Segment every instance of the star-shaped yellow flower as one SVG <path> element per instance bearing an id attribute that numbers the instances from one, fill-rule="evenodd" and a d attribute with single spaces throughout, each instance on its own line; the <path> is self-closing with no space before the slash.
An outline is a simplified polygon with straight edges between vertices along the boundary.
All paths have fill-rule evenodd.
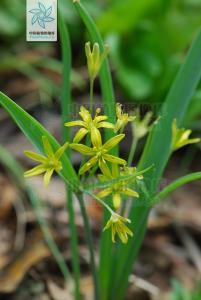
<path id="1" fill-rule="evenodd" d="M 112 213 L 110 220 L 107 223 L 103 230 L 109 229 L 111 226 L 112 238 L 112 242 L 115 243 L 115 238 L 116 234 L 117 234 L 122 242 L 122 243 L 126 244 L 128 241 L 128 236 L 129 234 L 132 238 L 133 234 L 132 231 L 124 224 L 127 223 L 131 223 L 131 221 L 130 220 L 115 213 Z"/>
<path id="2" fill-rule="evenodd" d="M 131 122 L 135 120 L 135 116 L 129 116 L 128 113 L 123 113 L 122 109 L 122 105 L 119 103 L 117 103 L 116 106 L 116 111 L 117 121 L 114 128 L 114 131 L 117 132 L 122 129 L 123 130 L 125 126 L 126 126 L 128 122 Z"/>
<path id="3" fill-rule="evenodd" d="M 184 146 L 186 146 L 186 145 L 200 142 L 201 140 L 200 138 L 197 138 L 189 139 L 190 134 L 191 136 L 192 130 L 183 128 L 177 128 L 177 122 L 175 118 L 172 124 L 172 147 L 173 151 L 175 151 Z"/>
<path id="4" fill-rule="evenodd" d="M 81 126 L 82 128 L 78 130 L 73 140 L 73 143 L 78 143 L 88 134 L 86 133 L 90 133 L 91 137 L 91 140 L 96 139 L 96 136 L 100 136 L 100 133 L 98 129 L 103 128 L 115 129 L 113 124 L 106 121 L 108 117 L 104 115 L 98 115 L 101 111 L 100 107 L 96 110 L 96 114 L 93 120 L 92 117 L 90 113 L 85 107 L 81 106 L 80 108 L 80 112 L 79 113 L 82 119 L 83 120 L 78 120 L 65 123 L 65 126 L 69 127 L 76 126 Z"/>
<path id="5" fill-rule="evenodd" d="M 124 195 L 128 197 L 138 198 L 139 194 L 134 190 L 130 188 L 129 187 L 129 180 L 123 180 L 125 181 L 120 181 L 111 185 L 110 187 L 104 189 L 96 194 L 96 196 L 100 198 L 104 198 L 111 194 L 112 194 L 113 203 L 115 210 L 119 209 L 120 205 L 121 205 L 122 195 Z M 117 166 L 113 165 L 112 168 L 112 173 L 109 177 L 104 175 L 99 175 L 100 182 L 101 181 L 106 182 L 110 180 L 117 179 L 122 175 L 132 175 L 135 173 L 128 173 L 124 171 L 125 172 L 119 172 L 119 170 Z M 136 173 L 136 168 L 135 171 Z"/>
<path id="6" fill-rule="evenodd" d="M 70 144 L 70 147 L 75 150 L 85 155 L 93 157 L 81 167 L 79 171 L 79 175 L 81 175 L 88 171 L 90 169 L 97 164 L 98 164 L 99 167 L 102 173 L 107 176 L 110 176 L 110 172 L 108 167 L 106 161 L 112 162 L 114 164 L 118 164 L 125 165 L 126 161 L 125 160 L 115 156 L 109 154 L 108 152 L 114 147 L 123 139 L 125 135 L 124 134 L 120 134 L 110 139 L 104 144 L 102 144 L 101 136 L 100 135 L 96 135 L 94 134 L 92 141 L 93 147 L 89 147 L 85 145 L 81 144 L 74 143 Z M 97 132 L 99 132 L 98 129 Z"/>
<path id="7" fill-rule="evenodd" d="M 28 157 L 36 161 L 40 162 L 40 165 L 37 166 L 30 170 L 25 172 L 24 175 L 26 177 L 36 176 L 45 173 L 44 178 L 44 184 L 46 187 L 49 183 L 52 175 L 54 171 L 59 172 L 62 170 L 62 164 L 60 160 L 61 157 L 68 146 L 68 143 L 66 143 L 61 147 L 54 153 L 52 148 L 46 136 L 43 136 L 42 138 L 44 150 L 46 156 L 30 151 L 24 151 L 24 154 Z"/>

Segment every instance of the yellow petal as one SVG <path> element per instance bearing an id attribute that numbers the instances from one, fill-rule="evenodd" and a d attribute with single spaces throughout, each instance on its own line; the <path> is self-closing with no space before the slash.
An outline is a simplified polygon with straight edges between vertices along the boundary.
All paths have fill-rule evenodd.
<path id="1" fill-rule="evenodd" d="M 69 145 L 71 149 L 73 149 L 85 155 L 92 156 L 95 154 L 94 150 L 92 150 L 94 149 L 82 144 L 73 143 Z"/>
<path id="2" fill-rule="evenodd" d="M 75 121 L 66 122 L 64 125 L 67 127 L 69 127 L 80 126 L 85 127 L 85 123 L 83 121 L 79 120 Z"/>
<path id="3" fill-rule="evenodd" d="M 36 161 L 38 161 L 42 163 L 45 163 L 47 160 L 47 158 L 37 153 L 30 151 L 24 151 L 24 154 L 28 157 Z"/>
<path id="4" fill-rule="evenodd" d="M 124 127 L 124 123 L 123 120 L 119 119 L 117 119 L 117 121 L 114 127 L 114 131 L 115 133 L 119 131 L 120 129 Z"/>
<path id="5" fill-rule="evenodd" d="M 135 191 L 129 188 L 127 188 L 123 190 L 122 193 L 123 194 L 133 197 L 137 197 L 138 199 L 139 195 L 136 191 Z"/>
<path id="6" fill-rule="evenodd" d="M 114 129 L 114 125 L 112 123 L 108 122 L 100 122 L 97 126 L 97 128 L 103 128 Z"/>
<path id="7" fill-rule="evenodd" d="M 80 112 L 79 113 L 82 118 L 84 122 L 88 123 L 88 122 L 92 121 L 91 115 L 89 111 L 83 106 L 80 107 Z"/>
<path id="8" fill-rule="evenodd" d="M 113 203 L 114 207 L 116 210 L 119 209 L 119 208 L 121 204 L 121 197 L 119 193 L 115 193 L 114 195 L 113 193 Z"/>
<path id="9" fill-rule="evenodd" d="M 24 173 L 24 177 L 28 177 L 35 176 L 39 175 L 45 172 L 46 171 L 46 167 L 42 164 L 40 165 L 35 167 L 30 170 L 29 170 Z"/>
<path id="10" fill-rule="evenodd" d="M 79 175 L 81 175 L 88 171 L 90 169 L 97 163 L 98 159 L 95 157 L 92 158 L 82 166 L 79 170 Z"/>
<path id="11" fill-rule="evenodd" d="M 100 50 L 99 45 L 98 43 L 94 43 L 93 48 L 92 54 L 93 56 L 93 60 L 94 64 L 97 69 L 98 70 L 100 62 Z"/>
<path id="12" fill-rule="evenodd" d="M 103 157 L 104 159 L 113 163 L 114 164 L 118 164 L 125 165 L 127 162 L 125 160 L 115 156 L 108 154 L 104 154 Z"/>
<path id="13" fill-rule="evenodd" d="M 110 171 L 106 163 L 103 159 L 99 159 L 99 167 L 101 171 L 103 174 L 104 175 L 109 178 L 111 175 Z"/>
<path id="14" fill-rule="evenodd" d="M 108 151 L 117 145 L 125 136 L 125 134 L 120 134 L 108 140 L 103 146 L 103 148 L 107 150 Z"/>
<path id="15" fill-rule="evenodd" d="M 100 198 L 104 198 L 108 196 L 108 195 L 112 193 L 112 189 L 111 188 L 107 188 L 97 193 L 96 196 Z"/>
<path id="16" fill-rule="evenodd" d="M 108 117 L 104 115 L 99 115 L 101 116 L 96 116 L 94 119 L 94 121 L 96 124 L 100 122 L 104 121 L 108 119 Z"/>
<path id="17" fill-rule="evenodd" d="M 42 136 L 42 138 L 44 150 L 47 156 L 52 158 L 54 155 L 54 153 L 51 145 L 47 137 L 46 136 Z"/>
<path id="18" fill-rule="evenodd" d="M 88 132 L 88 130 L 84 128 L 83 128 L 79 129 L 79 130 L 76 134 L 73 140 L 73 143 L 79 143 L 85 136 Z"/>
<path id="19" fill-rule="evenodd" d="M 44 186 L 47 187 L 50 181 L 52 175 L 54 171 L 54 169 L 50 169 L 48 170 L 47 170 L 44 176 Z"/>
<path id="20" fill-rule="evenodd" d="M 68 148 L 69 144 L 67 141 L 63 146 L 58 149 L 55 154 L 55 158 L 59 160 L 64 153 L 67 148 Z"/>
<path id="21" fill-rule="evenodd" d="M 93 146 L 98 148 L 102 146 L 102 140 L 100 132 L 95 126 L 92 126 L 91 131 L 91 139 Z"/>

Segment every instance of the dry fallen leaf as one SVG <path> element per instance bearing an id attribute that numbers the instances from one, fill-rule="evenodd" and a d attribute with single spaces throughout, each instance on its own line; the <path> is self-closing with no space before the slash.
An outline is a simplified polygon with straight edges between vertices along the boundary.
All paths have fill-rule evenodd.
<path id="1" fill-rule="evenodd" d="M 14 291 L 22 280 L 26 273 L 30 268 L 38 263 L 38 262 L 47 257 L 50 256 L 50 252 L 44 241 L 40 238 L 36 237 L 26 242 L 27 245 L 24 250 L 20 252 L 16 258 L 11 262 L 9 264 L 1 273 L 0 276 L 0 292 L 3 293 L 9 293 Z"/>
<path id="2" fill-rule="evenodd" d="M 6 219 L 10 213 L 12 208 L 12 203 L 17 199 L 18 195 L 17 189 L 12 185 L 11 184 L 4 176 L 0 174 L 0 188 L 1 192 L 0 199 L 0 219 L 1 221 Z"/>
<path id="3" fill-rule="evenodd" d="M 70 292 L 71 289 L 72 291 L 72 288 L 68 287 L 68 285 L 63 288 L 59 287 L 56 283 L 51 280 L 48 280 L 47 284 L 50 295 L 51 295 L 51 299 L 56 300 L 64 300 L 68 299 L 69 300 L 73 300 L 74 298 L 73 296 Z"/>

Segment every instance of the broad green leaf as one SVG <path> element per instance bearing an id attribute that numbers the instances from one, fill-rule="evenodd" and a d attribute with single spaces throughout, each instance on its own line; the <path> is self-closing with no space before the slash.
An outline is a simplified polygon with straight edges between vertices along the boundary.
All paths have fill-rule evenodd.
<path id="1" fill-rule="evenodd" d="M 150 193 L 155 193 L 157 189 L 159 182 L 165 167 L 171 154 L 171 129 L 174 118 L 176 118 L 179 126 L 181 125 L 189 104 L 201 77 L 201 32 L 200 30 L 191 48 L 190 49 L 185 61 L 178 74 L 171 88 L 160 113 L 161 117 L 158 123 L 150 134 L 141 159 L 138 168 L 141 170 L 154 163 L 155 168 L 146 173 L 144 177 L 146 185 L 149 186 Z M 116 259 L 118 263 L 115 270 L 115 278 L 112 279 L 116 282 L 113 288 L 113 299 L 120 300 L 124 299 L 125 294 L 128 282 L 128 277 L 131 271 L 139 250 L 146 231 L 147 220 L 149 213 L 149 206 L 139 207 L 133 206 L 130 213 L 130 218 L 132 222 L 131 227 L 134 233 L 134 239 L 125 247 L 119 245 L 119 248 Z M 121 285 L 121 290 L 117 291 L 117 287 Z M 143 200 L 143 195 L 140 199 Z"/>

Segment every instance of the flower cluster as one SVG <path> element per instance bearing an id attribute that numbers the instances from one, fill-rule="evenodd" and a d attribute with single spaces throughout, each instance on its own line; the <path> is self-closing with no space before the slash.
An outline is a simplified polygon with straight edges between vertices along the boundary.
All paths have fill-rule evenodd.
<path id="1" fill-rule="evenodd" d="M 127 161 L 120 157 L 111 153 L 111 150 L 119 144 L 125 138 L 124 129 L 129 122 L 134 122 L 136 117 L 124 112 L 121 104 L 117 103 L 116 108 L 116 122 L 112 123 L 108 120 L 108 116 L 101 114 L 101 108 L 96 109 L 95 115 L 92 117 L 93 105 L 93 84 L 108 53 L 108 45 L 104 46 L 101 53 L 99 46 L 96 42 L 91 49 L 89 41 L 85 46 L 85 51 L 87 60 L 87 64 L 90 82 L 90 111 L 81 105 L 79 113 L 81 119 L 64 123 L 65 127 L 79 127 L 71 143 L 69 142 L 54 151 L 50 142 L 47 136 L 43 136 L 42 139 L 45 156 L 29 151 L 25 151 L 25 155 L 41 164 L 24 173 L 25 177 L 34 176 L 44 173 L 44 185 L 47 186 L 54 172 L 60 173 L 63 167 L 61 159 L 67 147 L 80 153 L 84 156 L 83 161 L 79 169 L 78 175 L 81 176 L 89 172 L 89 178 L 97 169 L 101 170 L 98 176 L 100 183 L 107 186 L 98 191 L 94 197 L 109 209 L 111 217 L 104 229 L 112 228 L 112 241 L 114 241 L 116 233 L 124 244 L 128 239 L 128 235 L 132 236 L 132 233 L 125 224 L 131 221 L 121 216 L 116 212 L 120 207 L 122 199 L 130 197 L 135 198 L 139 197 L 138 192 L 134 190 L 135 186 L 135 181 L 142 179 L 142 176 L 136 176 L 137 172 L 136 168 L 127 167 Z M 149 116 L 144 121 L 137 118 L 138 131 L 144 131 L 148 130 Z M 113 131 L 113 137 L 104 142 L 102 138 L 102 129 Z M 106 202 L 101 199 L 111 195 L 113 203 L 113 209 L 106 204 Z"/>

